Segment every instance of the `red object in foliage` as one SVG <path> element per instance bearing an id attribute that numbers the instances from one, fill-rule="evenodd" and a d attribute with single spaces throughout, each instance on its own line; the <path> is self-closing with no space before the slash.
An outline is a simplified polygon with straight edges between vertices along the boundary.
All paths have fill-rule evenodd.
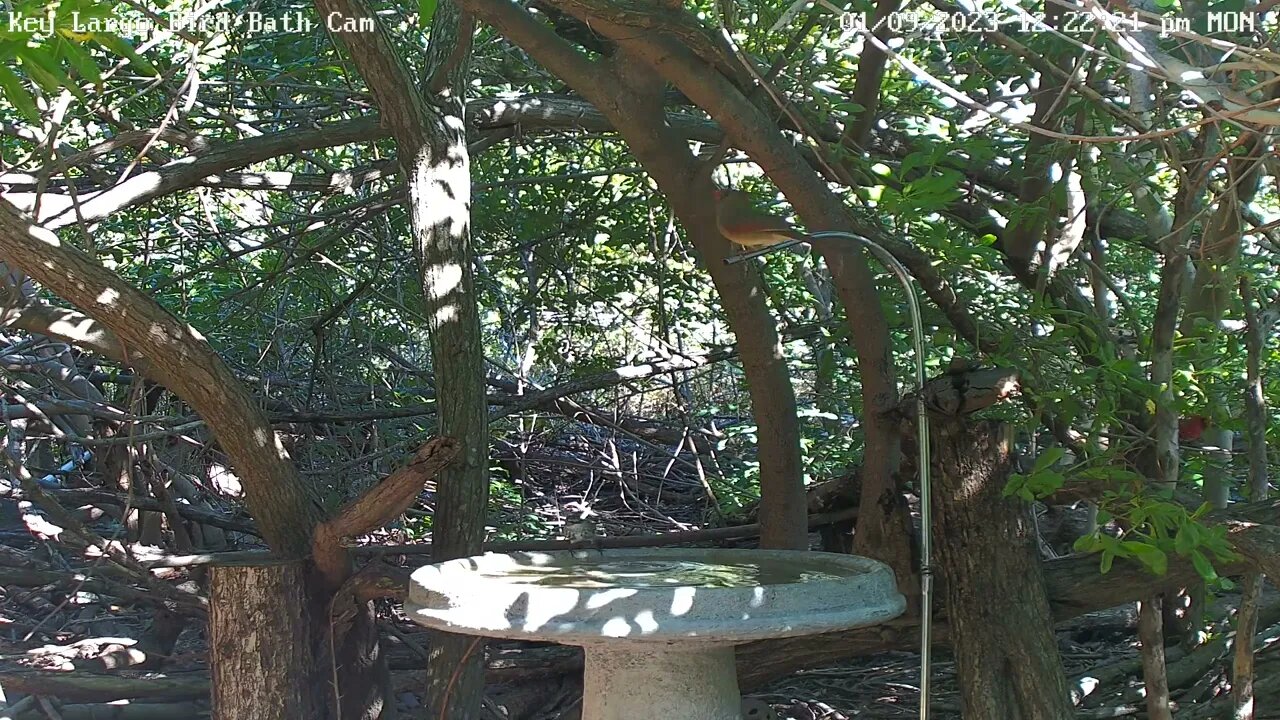
<path id="1" fill-rule="evenodd" d="M 1195 415 L 1179 420 L 1178 431 L 1179 442 L 1190 442 L 1200 439 L 1208 425 L 1208 419 L 1200 415 Z"/>

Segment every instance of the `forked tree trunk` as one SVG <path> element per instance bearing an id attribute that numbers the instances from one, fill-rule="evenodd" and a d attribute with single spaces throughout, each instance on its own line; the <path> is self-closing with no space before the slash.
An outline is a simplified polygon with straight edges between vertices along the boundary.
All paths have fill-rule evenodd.
<path id="1" fill-rule="evenodd" d="M 368 603 L 359 604 L 355 617 L 330 618 L 328 602 L 317 601 L 316 580 L 303 561 L 249 567 L 217 566 L 210 567 L 209 661 L 211 677 L 211 698 L 215 720 L 301 720 L 394 718 L 394 706 L 389 700 L 385 660 L 377 653 L 376 630 Z M 341 646 L 330 647 L 330 637 L 336 627 Z M 340 664 L 332 664 L 335 650 Z"/>
<path id="2" fill-rule="evenodd" d="M 35 225 L 8 201 L 0 198 L 0 256 L 72 304 L 106 329 L 96 336 L 109 338 L 114 357 L 163 385 L 187 402 L 207 423 L 244 483 L 246 502 L 268 546 L 282 555 L 296 557 L 308 553 L 321 512 L 262 410 L 223 361 L 194 330 L 78 248 L 60 241 L 50 230 Z M 326 644 L 328 604 L 343 577 L 317 578 L 299 568 L 257 584 L 220 578 L 213 597 L 215 624 L 221 624 L 220 640 L 234 644 L 232 632 L 246 636 L 238 640 L 260 656 L 235 661 L 233 644 L 213 656 L 214 662 L 229 660 L 233 663 L 218 673 L 220 689 L 213 696 L 232 704 L 218 710 L 220 717 L 325 720 L 334 716 L 326 700 L 334 695 L 317 678 L 316 655 Z M 377 650 L 372 604 L 365 603 L 343 620 L 343 641 L 335 653 L 344 660 L 336 675 L 347 693 L 342 696 L 344 719 L 377 717 L 385 705 L 379 671 L 386 666 Z M 259 636 L 251 632 L 259 621 L 284 623 Z M 278 714 L 255 708 L 254 701 L 268 703 L 262 707 L 290 708 Z M 246 665 L 260 668 L 257 676 L 235 669 Z M 273 644 L 253 644 L 254 638 L 269 638 Z M 226 615 L 217 606 L 223 601 L 231 603 Z M 278 618 L 281 612 L 303 613 L 296 617 Z M 292 639 L 283 630 L 295 631 Z"/>
<path id="3" fill-rule="evenodd" d="M 981 422 L 968 426 L 936 423 L 936 544 L 959 675 L 963 716 L 968 720 L 1067 720 L 1074 717 L 1066 680 L 1053 633 L 1053 621 L 1037 555 L 1034 529 L 1027 504 L 1001 496 L 1012 469 L 1010 428 L 1002 423 Z"/>

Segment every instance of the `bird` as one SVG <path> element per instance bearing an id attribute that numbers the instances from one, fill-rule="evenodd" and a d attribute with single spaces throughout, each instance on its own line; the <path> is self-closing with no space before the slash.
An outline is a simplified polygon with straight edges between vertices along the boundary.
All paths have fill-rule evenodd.
<path id="1" fill-rule="evenodd" d="M 747 249 L 764 247 L 791 240 L 807 240 L 808 236 L 780 217 L 755 209 L 750 195 L 742 190 L 715 189 L 717 227 L 725 238 Z"/>
<path id="2" fill-rule="evenodd" d="M 1192 416 L 1180 419 L 1178 425 L 1178 437 L 1180 442 L 1194 442 L 1200 439 L 1207 428 L 1209 424 L 1208 418 L 1202 415 L 1192 415 Z"/>

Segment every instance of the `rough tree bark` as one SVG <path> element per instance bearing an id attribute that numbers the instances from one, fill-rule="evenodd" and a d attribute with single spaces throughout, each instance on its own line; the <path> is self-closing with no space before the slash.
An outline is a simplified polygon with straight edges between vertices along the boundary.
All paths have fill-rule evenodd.
<path id="1" fill-rule="evenodd" d="M 316 650 L 308 642 L 312 635 L 308 628 L 325 621 L 324 614 L 315 615 L 312 603 L 305 593 L 307 568 L 300 561 L 253 567 L 212 567 L 210 577 L 209 653 L 211 696 L 215 720 L 278 720 L 282 718 L 323 718 L 326 698 L 303 691 L 324 675 Z"/>
<path id="2" fill-rule="evenodd" d="M 1163 621 L 1161 605 L 1163 601 L 1160 595 L 1156 594 L 1138 603 L 1138 635 L 1142 650 L 1142 666 L 1145 690 L 1145 703 L 1149 719 L 1154 720 L 1172 720 L 1170 705 L 1170 691 L 1166 658 L 1163 645 Z"/>
<path id="3" fill-rule="evenodd" d="M 474 287 L 470 226 L 470 178 L 462 93 L 474 27 L 453 2 L 441 2 L 432 21 L 429 75 L 419 87 L 395 48 L 391 37 L 364 0 L 315 0 L 318 11 L 375 24 L 375 32 L 352 30 L 337 32 L 367 84 L 397 145 L 398 159 L 408 181 L 410 213 L 416 256 L 420 264 L 437 390 L 439 432 L 462 442 L 460 461 L 441 475 L 437 488 L 438 503 L 433 525 L 434 560 L 441 561 L 481 552 L 488 493 L 488 439 L 484 365 Z M 463 720 L 479 717 L 483 680 L 483 648 L 471 637 L 433 632 L 428 666 L 427 693 L 431 716 Z"/>
<path id="4" fill-rule="evenodd" d="M 1017 499 L 1001 495 L 1012 470 L 1011 431 L 1008 425 L 983 421 L 970 426 L 937 421 L 935 428 L 938 513 L 935 519 L 939 562 L 945 588 L 945 605 L 957 661 L 963 716 L 983 720 L 1067 720 L 1074 717 L 1069 691 L 1053 631 L 1053 619 L 1037 553 L 1036 534 L 1027 506 Z"/>
<path id="5" fill-rule="evenodd" d="M 850 99 L 853 103 L 862 107 L 853 121 L 845 129 L 842 140 L 860 148 L 866 147 L 878 113 L 881 88 L 888 56 L 878 45 L 867 43 L 859 59 L 855 83 Z M 901 0 L 877 0 L 871 26 L 872 33 L 884 43 L 894 33 L 890 28 L 889 20 L 901 5 Z"/>
<path id="6" fill-rule="evenodd" d="M 1249 499 L 1254 502 L 1265 500 L 1269 490 L 1268 455 L 1266 444 L 1267 406 L 1261 375 L 1261 360 L 1270 326 L 1260 319 L 1251 284 L 1246 276 L 1240 279 L 1240 294 L 1246 320 L 1245 344 L 1247 349 L 1245 406 L 1249 469 L 1247 488 Z M 1255 720 L 1254 659 L 1255 649 L 1253 639 L 1258 623 L 1258 608 L 1262 593 L 1263 577 L 1261 573 L 1249 572 L 1241 583 L 1241 602 L 1236 624 L 1236 635 L 1233 658 L 1232 694 L 1233 720 Z"/>

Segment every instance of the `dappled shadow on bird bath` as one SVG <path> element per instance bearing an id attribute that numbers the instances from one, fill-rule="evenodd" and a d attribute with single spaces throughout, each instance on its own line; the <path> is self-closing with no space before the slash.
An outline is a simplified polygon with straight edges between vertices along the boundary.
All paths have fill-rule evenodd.
<path id="1" fill-rule="evenodd" d="M 586 652 L 583 720 L 612 720 L 660 710 L 661 717 L 737 720 L 738 698 L 732 646 L 746 641 L 834 631 L 884 622 L 902 613 L 906 602 L 897 592 L 892 572 L 881 563 L 854 556 L 794 551 L 667 549 L 491 554 L 427 566 L 413 573 L 406 612 L 419 623 L 450 632 L 584 646 Z"/>

